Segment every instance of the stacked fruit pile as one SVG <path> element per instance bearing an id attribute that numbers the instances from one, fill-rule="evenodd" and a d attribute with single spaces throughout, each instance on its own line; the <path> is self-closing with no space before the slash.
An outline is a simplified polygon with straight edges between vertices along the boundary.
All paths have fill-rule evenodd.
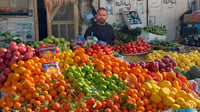
<path id="1" fill-rule="evenodd" d="M 30 59 L 34 56 L 35 56 L 35 52 L 34 48 L 31 47 L 27 45 L 26 47 L 23 43 L 17 44 L 15 42 L 11 41 L 12 42 L 8 45 L 10 46 L 9 49 L 3 48 L 0 49 L 0 72 L 4 71 L 3 72 L 3 75 L 0 75 L 0 89 L 3 85 L 3 84 L 6 80 L 8 75 L 11 71 L 11 67 L 14 66 L 12 65 L 18 62 L 20 63 L 23 59 L 23 61 Z"/>
<path id="2" fill-rule="evenodd" d="M 100 111 L 111 112 L 113 111 L 118 112 L 122 111 L 127 112 L 134 111 L 132 112 L 140 111 L 145 112 L 152 111 L 154 112 L 167 110 L 171 108 L 175 110 L 189 108 L 195 108 L 200 107 L 200 101 L 196 92 L 192 90 L 193 88 L 184 76 L 174 72 L 174 68 L 177 64 L 170 57 L 166 56 L 162 59 L 146 63 L 142 62 L 137 64 L 131 63 L 130 64 L 111 55 L 105 55 L 105 51 L 101 50 L 95 52 L 90 56 L 86 54 L 89 52 L 82 48 L 80 48 L 73 51 L 69 50 L 60 52 L 57 52 L 56 57 L 53 61 L 59 63 L 59 69 L 54 69 L 50 72 L 43 68 L 47 60 L 44 58 L 40 58 L 34 55 L 26 60 L 21 59 L 12 64 L 7 66 L 10 70 L 6 78 L 2 83 L 0 98 L 0 108 L 7 112 L 11 111 L 42 112 L 79 112 L 83 111 L 88 112 L 90 111 L 95 112 L 102 112 Z M 4 55 L 5 56 L 10 52 L 5 52 Z M 30 51 L 34 50 L 32 47 Z M 2 80 L 0 76 L 0 81 Z"/>
<path id="3" fill-rule="evenodd" d="M 128 54 L 139 53 L 143 53 L 148 51 L 152 49 L 151 48 L 150 44 L 149 44 L 143 39 L 139 39 L 141 40 L 131 42 L 125 43 L 120 46 L 116 45 L 114 45 L 114 50 L 118 52 L 122 52 L 124 54 Z"/>
<path id="4" fill-rule="evenodd" d="M 181 69 L 182 71 L 186 71 L 190 70 L 191 67 L 196 65 L 199 66 L 200 66 L 200 60 L 199 55 L 200 57 L 200 52 L 196 51 L 198 50 L 189 53 L 185 53 L 171 52 L 166 52 L 162 50 L 156 50 L 158 51 L 154 51 L 146 56 L 146 61 L 151 61 L 156 59 L 160 59 L 165 55 L 169 55 L 175 62 L 176 60 L 177 66 L 177 67 Z"/>
<path id="5" fill-rule="evenodd" d="M 35 48 L 37 48 L 41 46 L 42 45 L 56 45 L 61 51 L 65 51 L 70 49 L 70 42 L 69 41 L 65 41 L 65 39 L 61 37 L 59 38 L 52 36 L 48 36 L 48 37 L 42 40 L 43 41 L 38 41 L 32 44 L 31 46 Z"/>

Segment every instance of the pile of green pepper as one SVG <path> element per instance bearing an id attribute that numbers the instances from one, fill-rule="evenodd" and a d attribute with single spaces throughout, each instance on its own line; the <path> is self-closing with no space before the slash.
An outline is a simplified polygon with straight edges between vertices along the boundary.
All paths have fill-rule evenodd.
<path id="1" fill-rule="evenodd" d="M 156 46 L 170 47 L 180 47 L 180 44 L 175 42 L 171 42 L 162 40 L 153 40 L 148 44 Z"/>
<path id="2" fill-rule="evenodd" d="M 137 35 L 138 37 L 141 33 L 142 29 L 138 28 L 130 30 L 129 30 L 127 26 L 122 27 L 120 30 L 115 30 L 114 33 L 115 33 L 115 37 L 122 42 L 125 43 L 131 42 L 137 40 Z"/>
<path id="3" fill-rule="evenodd" d="M 149 25 L 143 28 L 143 30 L 144 30 L 151 33 L 158 35 L 166 35 L 167 34 L 167 30 L 165 25 L 157 26 L 158 25 L 153 26 L 155 25 Z"/>

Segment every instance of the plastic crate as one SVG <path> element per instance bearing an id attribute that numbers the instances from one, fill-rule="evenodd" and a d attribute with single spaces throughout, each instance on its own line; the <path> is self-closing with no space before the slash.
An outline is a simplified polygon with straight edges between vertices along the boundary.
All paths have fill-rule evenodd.
<path id="1" fill-rule="evenodd" d="M 140 63 L 138 62 L 145 61 L 145 59 L 147 52 L 144 53 L 140 53 L 130 54 L 123 54 L 125 59 L 130 61 L 131 62 Z"/>

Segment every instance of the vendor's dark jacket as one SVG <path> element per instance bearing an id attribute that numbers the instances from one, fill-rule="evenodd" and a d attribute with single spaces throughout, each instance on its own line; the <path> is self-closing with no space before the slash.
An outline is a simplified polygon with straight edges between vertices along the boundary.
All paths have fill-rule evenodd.
<path id="1" fill-rule="evenodd" d="M 87 36 L 91 36 L 91 35 L 93 31 L 93 36 L 97 37 L 98 39 L 99 40 L 107 42 L 108 44 L 112 44 L 112 42 L 115 38 L 114 33 L 114 31 L 111 25 L 108 24 L 104 25 L 93 24 L 92 26 L 91 24 L 90 28 L 89 26 L 85 33 L 84 37 L 86 40 Z"/>

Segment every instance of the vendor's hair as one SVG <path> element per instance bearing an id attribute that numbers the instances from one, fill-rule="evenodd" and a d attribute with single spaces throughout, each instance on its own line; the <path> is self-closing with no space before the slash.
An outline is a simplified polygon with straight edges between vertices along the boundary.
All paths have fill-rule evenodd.
<path id="1" fill-rule="evenodd" d="M 107 13 L 107 11 L 104 7 L 100 7 L 97 11 L 98 12 L 100 10 L 105 10 Z"/>

